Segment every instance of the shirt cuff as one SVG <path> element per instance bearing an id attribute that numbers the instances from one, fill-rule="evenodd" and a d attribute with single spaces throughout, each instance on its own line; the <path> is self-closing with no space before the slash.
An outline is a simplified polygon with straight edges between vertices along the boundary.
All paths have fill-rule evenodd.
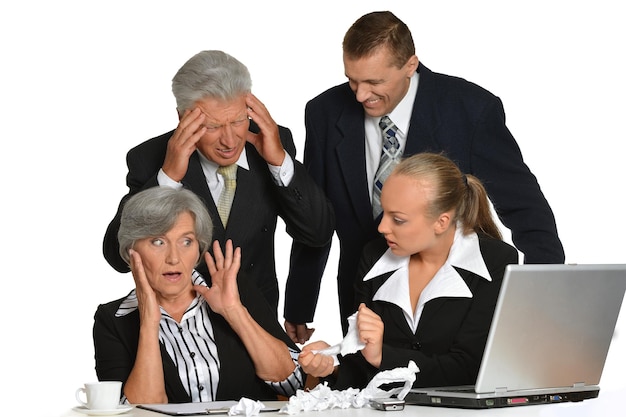
<path id="1" fill-rule="evenodd" d="M 295 365 L 296 365 L 294 371 L 285 380 L 278 382 L 265 381 L 265 383 L 271 387 L 275 392 L 282 396 L 289 397 L 295 394 L 300 389 L 304 389 L 306 379 L 306 375 L 297 361 L 299 352 L 289 348 L 290 354 Z"/>
<path id="2" fill-rule="evenodd" d="M 268 164 L 269 169 L 274 181 L 277 185 L 285 187 L 289 185 L 295 173 L 294 163 L 289 154 L 285 151 L 285 157 L 281 166 L 276 166 Z"/>
<path id="3" fill-rule="evenodd" d="M 179 182 L 175 181 L 165 174 L 162 168 L 158 171 L 157 177 L 157 181 L 160 186 L 167 186 L 172 188 L 179 189 L 183 187 L 183 184 Z"/>

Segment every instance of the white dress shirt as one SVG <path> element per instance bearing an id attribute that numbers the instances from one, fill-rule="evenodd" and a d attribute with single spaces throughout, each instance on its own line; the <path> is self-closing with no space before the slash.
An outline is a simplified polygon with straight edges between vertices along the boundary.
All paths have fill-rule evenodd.
<path id="1" fill-rule="evenodd" d="M 205 156 L 198 152 L 200 163 L 213 199 L 217 203 L 224 186 L 224 181 L 221 175 L 217 173 L 218 165 L 206 158 Z M 294 161 L 286 151 L 282 166 L 276 166 L 267 164 L 271 174 L 276 184 L 280 186 L 288 186 L 292 179 L 295 173 Z M 175 181 L 165 174 L 161 167 L 157 175 L 157 181 L 160 186 L 168 186 L 174 188 L 182 188 L 182 183 Z M 236 164 L 243 169 L 249 170 L 246 149 L 244 148 Z"/>
<path id="2" fill-rule="evenodd" d="M 371 117 L 366 115 L 364 123 L 365 125 L 365 137 L 366 165 L 368 185 L 371 200 L 375 174 L 379 164 L 381 156 L 383 143 L 382 131 L 379 125 L 380 117 Z M 409 88 L 405 96 L 392 112 L 387 115 L 392 121 L 398 129 L 396 136 L 400 146 L 400 151 L 404 150 L 411 117 L 419 81 L 419 75 L 416 71 L 410 80 Z"/>
<path id="3" fill-rule="evenodd" d="M 409 288 L 409 256 L 402 257 L 396 256 L 389 248 L 373 266 L 363 279 L 365 281 L 391 271 L 395 271 L 382 285 L 374 295 L 373 299 L 392 303 L 401 308 L 409 326 L 415 334 L 425 304 L 430 300 L 441 297 L 463 297 L 472 298 L 472 294 L 462 277 L 458 273 L 454 267 L 458 267 L 476 274 L 488 281 L 492 280 L 481 253 L 478 236 L 473 232 L 468 235 L 464 235 L 460 224 L 455 233 L 454 241 L 449 254 L 448 259 L 422 291 L 415 312 L 412 311 Z"/>

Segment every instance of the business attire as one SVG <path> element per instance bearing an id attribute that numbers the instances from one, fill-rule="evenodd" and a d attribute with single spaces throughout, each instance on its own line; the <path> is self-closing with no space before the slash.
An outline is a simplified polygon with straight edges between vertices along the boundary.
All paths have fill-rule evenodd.
<path id="1" fill-rule="evenodd" d="M 197 150 L 190 158 L 187 173 L 181 182 L 184 187 L 194 192 L 204 201 L 213 220 L 213 240 L 218 240 L 223 247 L 228 238 L 242 250 L 241 271 L 254 280 L 256 285 L 276 311 L 279 297 L 275 263 L 275 232 L 278 216 L 282 218 L 286 225 L 287 233 L 296 241 L 308 246 L 317 247 L 329 243 L 334 230 L 334 215 L 332 207 L 319 186 L 315 183 L 302 164 L 295 160 L 295 147 L 291 133 L 287 128 L 279 127 L 280 136 L 288 158 L 293 159 L 294 169 L 293 177 L 287 186 L 278 185 L 271 174 L 267 163 L 252 144 L 246 143 L 245 148 L 248 170 L 238 166 L 235 193 L 227 226 L 223 226 L 201 165 L 200 156 Z M 119 272 L 129 272 L 129 268 L 119 255 L 119 244 L 117 238 L 122 208 L 129 197 L 144 189 L 159 185 L 157 177 L 165 158 L 168 142 L 174 130 L 140 144 L 129 151 L 127 155 L 128 174 L 126 180 L 129 192 L 121 201 L 116 215 L 107 228 L 103 244 L 104 255 L 109 264 Z M 197 268 L 202 275 L 210 277 L 204 261 Z M 258 126 L 251 121 L 250 131 L 258 132 Z"/>
<path id="2" fill-rule="evenodd" d="M 516 249 L 504 242 L 492 238 L 480 237 L 474 233 L 464 236 L 461 230 L 457 229 L 454 242 L 447 261 L 423 290 L 414 312 L 410 302 L 408 270 L 409 257 L 397 257 L 389 250 L 385 240 L 380 237 L 367 245 L 360 262 L 355 287 L 357 304 L 363 302 L 382 318 L 384 325 L 382 360 L 379 370 L 365 361 L 360 352 L 342 357 L 335 388 L 343 389 L 350 387 L 364 387 L 377 372 L 406 366 L 412 359 L 420 369 L 413 387 L 462 385 L 475 383 L 506 265 L 518 263 L 518 253 Z"/>
<path id="3" fill-rule="evenodd" d="M 304 387 L 305 376 L 299 365 L 286 381 L 273 383 L 262 381 L 256 374 L 253 362 L 243 343 L 223 317 L 213 312 L 203 297 L 198 295 L 187 310 L 181 321 L 177 322 L 163 311 L 159 332 L 159 336 L 166 394 L 170 403 L 201 402 L 220 400 L 238 400 L 242 397 L 261 400 L 277 400 L 277 395 L 289 396 Z M 134 365 L 137 354 L 140 326 L 140 319 L 134 290 L 128 296 L 99 306 L 96 311 L 93 332 L 97 380 L 117 380 L 125 383 Z M 274 311 L 249 280 L 239 280 L 239 292 L 241 300 L 250 314 L 262 328 L 288 345 L 295 363 L 299 350 L 286 334 L 276 319 Z M 192 278 L 195 285 L 206 285 L 202 276 L 195 271 Z"/>
<path id="4" fill-rule="evenodd" d="M 484 185 L 500 219 L 511 230 L 513 243 L 523 253 L 525 263 L 564 263 L 564 251 L 558 236 L 553 213 L 536 179 L 524 162 L 518 145 L 506 126 L 504 110 L 500 99 L 484 89 L 463 79 L 432 72 L 420 63 L 417 72 L 418 82 L 414 101 L 409 103 L 407 132 L 402 148 L 403 156 L 424 152 L 443 153 L 457 164 L 462 172 L 476 176 Z M 352 285 L 361 251 L 365 244 L 377 236 L 378 217 L 373 219 L 371 197 L 372 181 L 368 178 L 365 119 L 364 110 L 347 83 L 331 88 L 307 103 L 305 114 L 306 132 L 304 163 L 308 171 L 324 190 L 334 207 L 336 219 L 336 231 L 340 247 L 339 268 L 337 277 L 342 323 L 345 332 L 346 319 L 353 311 L 354 297 Z M 327 261 L 330 246 L 312 248 L 294 241 L 285 302 L 285 319 L 295 323 L 305 323 L 313 320 L 321 278 Z"/>

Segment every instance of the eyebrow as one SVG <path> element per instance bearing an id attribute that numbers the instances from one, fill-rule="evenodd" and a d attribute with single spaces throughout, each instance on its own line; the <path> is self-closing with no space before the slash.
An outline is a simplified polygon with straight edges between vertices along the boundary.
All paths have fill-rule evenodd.
<path id="1" fill-rule="evenodd" d="M 201 109 L 202 114 L 203 114 L 207 117 L 206 124 L 213 124 L 219 126 L 221 126 L 225 124 L 214 119 L 212 115 L 208 113 Z M 235 118 L 230 123 L 244 120 L 248 118 L 247 112 L 247 108 L 246 110 L 243 110 L 242 114 L 241 114 Z M 213 120 L 208 120 L 208 119 L 212 119 Z"/>
<path id="2" fill-rule="evenodd" d="M 348 76 L 349 75 L 345 75 L 348 80 L 351 81 L 362 83 L 377 84 L 379 84 L 385 82 L 385 79 L 380 78 L 378 79 L 373 79 L 357 80 Z"/>

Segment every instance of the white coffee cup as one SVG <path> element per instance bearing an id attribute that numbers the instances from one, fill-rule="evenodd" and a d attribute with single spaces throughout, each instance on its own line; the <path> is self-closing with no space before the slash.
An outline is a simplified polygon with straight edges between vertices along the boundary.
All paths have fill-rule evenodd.
<path id="1" fill-rule="evenodd" d="M 92 410 L 114 410 L 119 406 L 120 402 L 122 382 L 118 381 L 103 381 L 99 382 L 95 382 L 85 383 L 83 387 L 77 389 L 75 395 L 78 402 L 85 407 Z M 86 396 L 86 401 L 82 398 Z"/>

